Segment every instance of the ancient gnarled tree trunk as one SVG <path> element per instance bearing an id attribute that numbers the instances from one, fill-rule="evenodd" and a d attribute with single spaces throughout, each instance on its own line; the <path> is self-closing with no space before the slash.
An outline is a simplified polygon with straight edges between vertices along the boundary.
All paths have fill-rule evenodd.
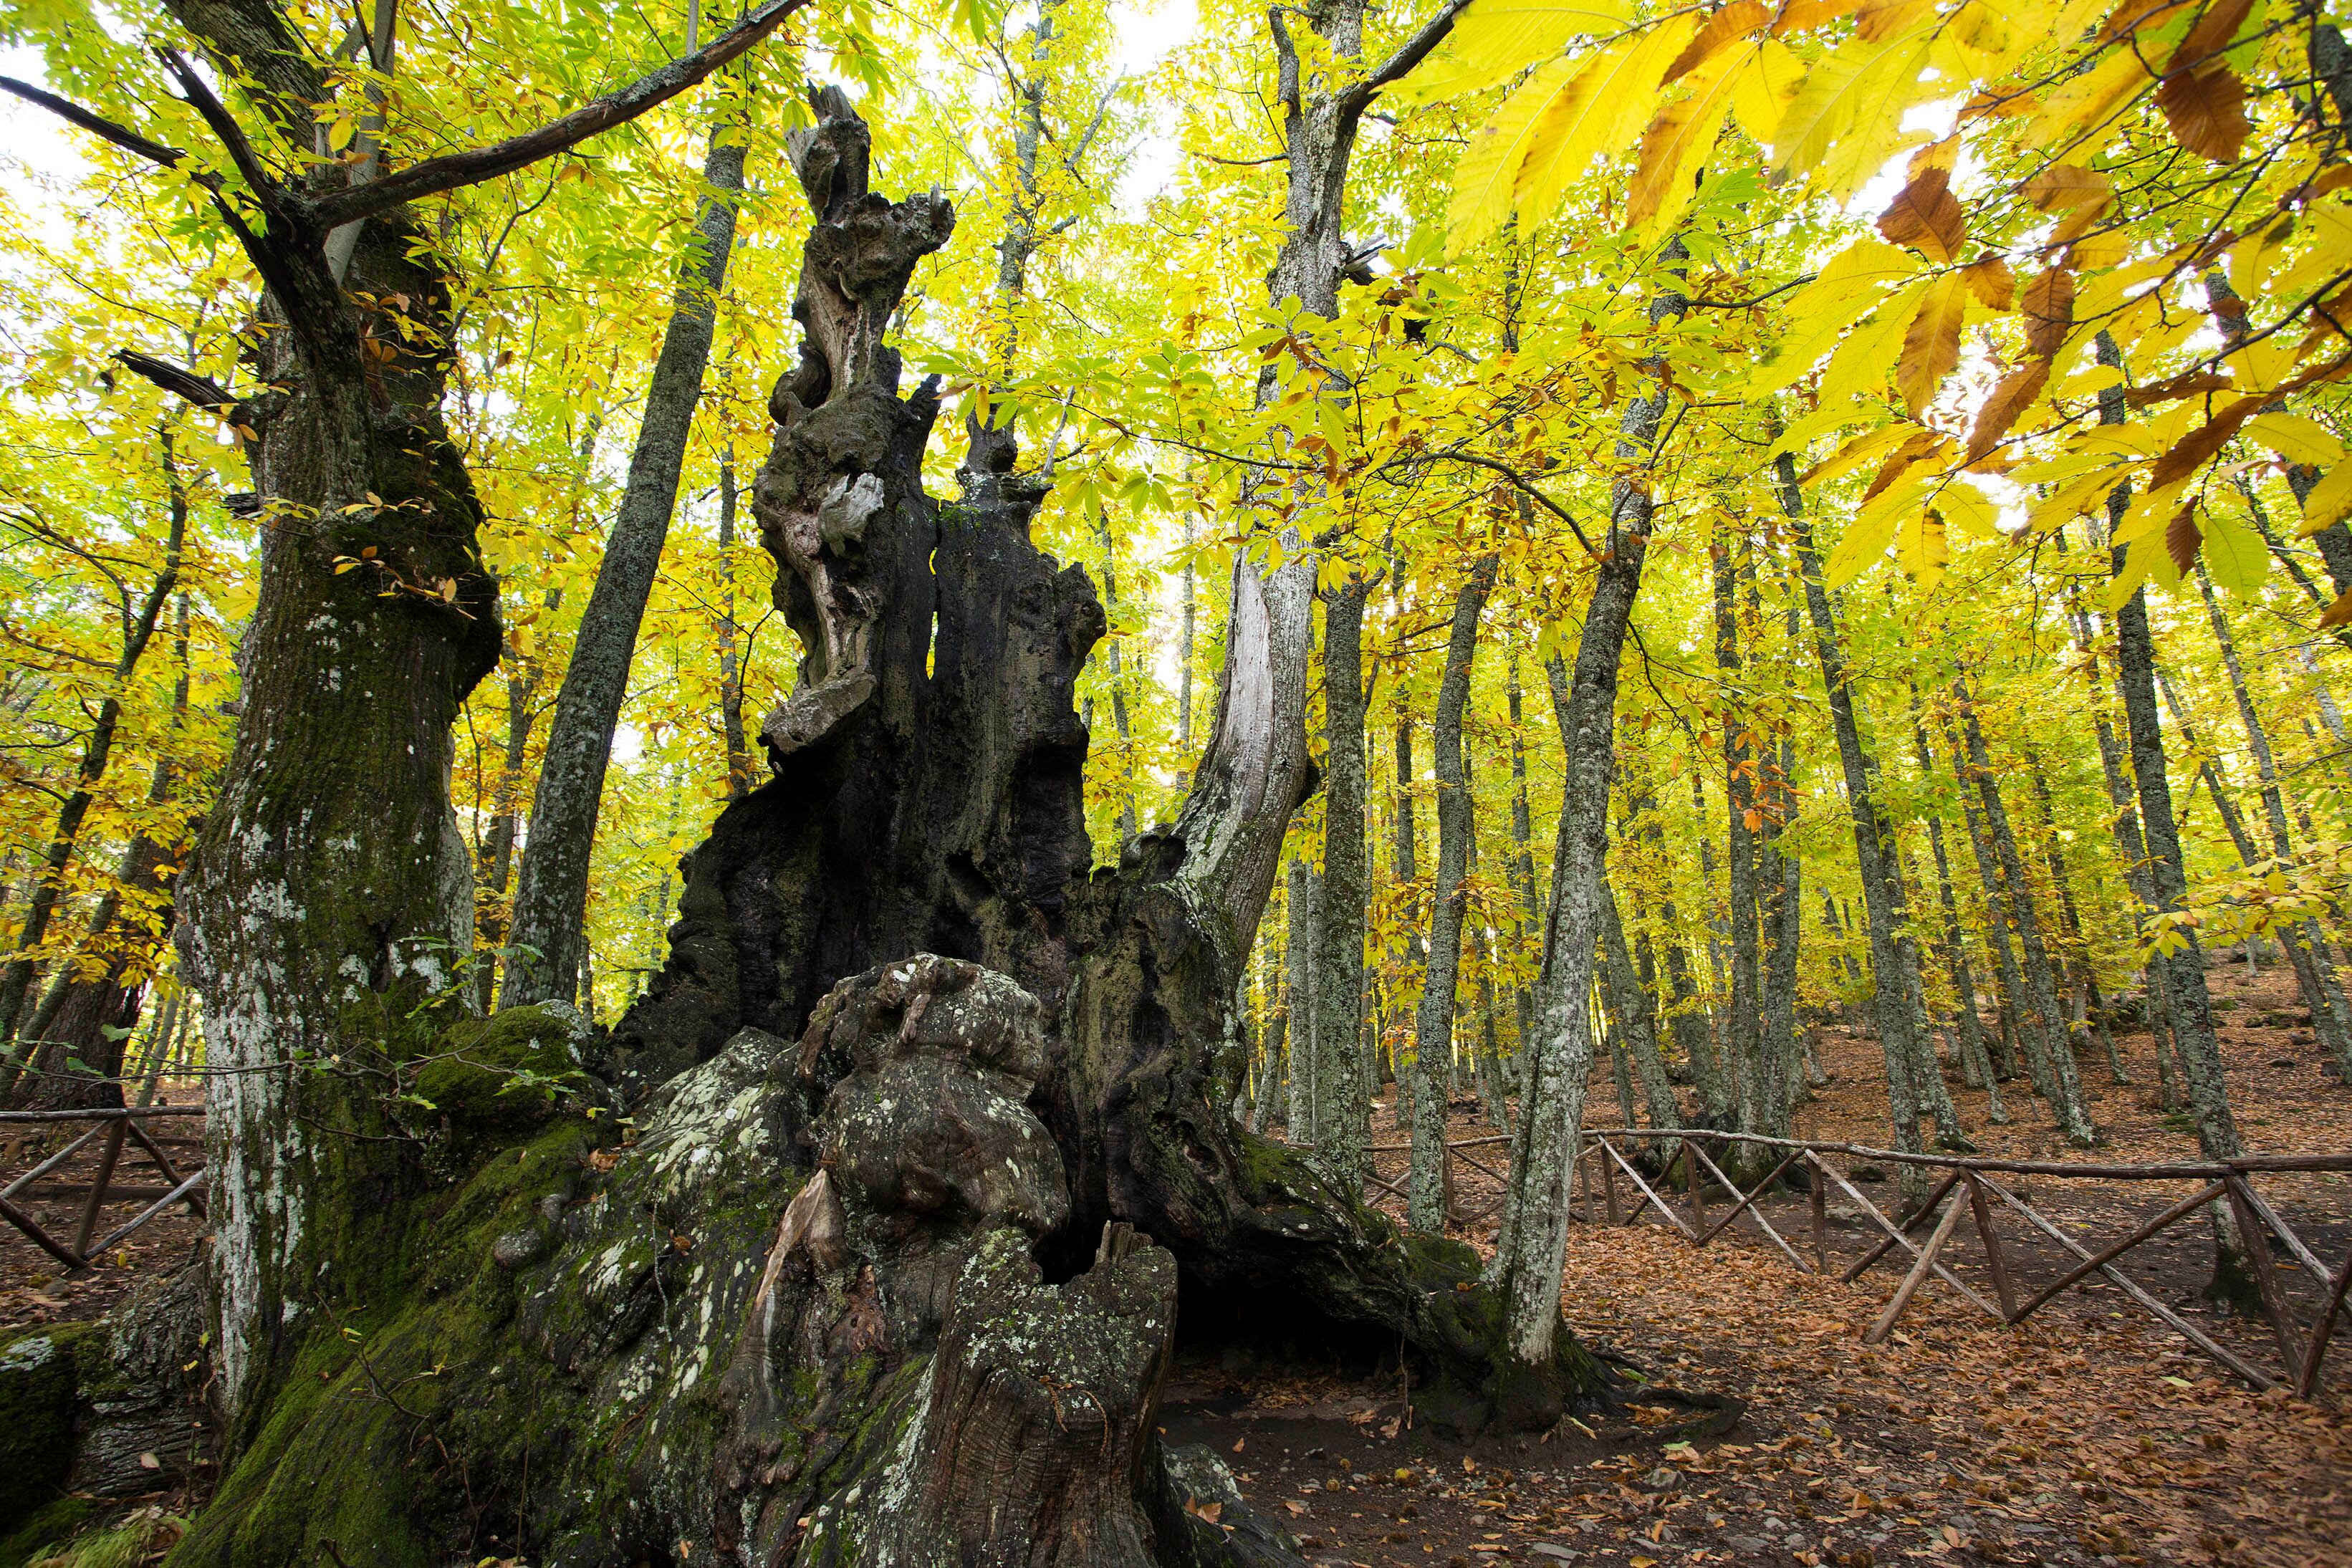
<path id="1" fill-rule="evenodd" d="M 1147 832 L 1116 870 L 1089 873 L 1074 682 L 1104 622 L 1086 576 L 1039 553 L 1026 535 L 1040 487 L 1015 474 L 1009 434 L 982 431 L 958 505 L 924 496 L 919 461 L 938 405 L 928 385 L 902 399 L 883 330 L 916 264 L 950 233 L 946 204 L 872 193 L 865 126 L 827 92 L 793 159 L 815 214 L 795 310 L 808 342 L 772 399 L 778 426 L 753 507 L 806 655 L 796 693 L 761 726 L 775 778 L 729 806 L 692 855 L 666 972 L 607 1038 L 554 1006 L 457 1019 L 403 1056 L 384 1117 L 425 1181 L 368 1214 L 373 1245 L 332 1334 L 310 1334 L 175 1562 L 255 1568 L 335 1560 L 425 1564 L 515 1551 L 558 1568 L 666 1563 L 1182 1565 L 1297 1563 L 1294 1547 L 1248 1511 L 1211 1455 L 1164 1450 L 1154 1418 L 1180 1325 L 1267 1320 L 1412 1360 L 1424 1421 L 1547 1427 L 1602 1375 L 1564 1332 L 1534 1365 L 1509 1355 L 1501 1305 L 1462 1244 L 1403 1236 L 1309 1157 L 1245 1134 L 1229 1113 L 1241 1071 L 1234 961 L 1179 872 L 1183 841 Z"/>

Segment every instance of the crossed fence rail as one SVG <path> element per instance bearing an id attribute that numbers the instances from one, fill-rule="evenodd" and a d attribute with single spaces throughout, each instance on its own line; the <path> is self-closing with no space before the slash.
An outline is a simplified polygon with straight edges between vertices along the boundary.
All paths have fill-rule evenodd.
<path id="1" fill-rule="evenodd" d="M 1629 1223 L 1654 1208 L 1685 1239 L 1702 1249 L 1743 1216 L 1800 1272 L 1829 1272 L 1827 1190 L 1837 1187 L 1883 1235 L 1862 1257 L 1840 1269 L 1841 1281 L 1853 1282 L 1898 1246 L 1911 1264 L 1891 1300 L 1863 1335 L 1866 1344 L 1885 1342 L 1931 1276 L 2004 1326 L 2017 1324 L 2094 1274 L 2102 1277 L 2218 1364 L 2260 1390 L 2283 1383 L 2306 1399 L 2316 1393 L 2334 1324 L 2352 1283 L 2352 1249 L 2332 1271 L 2248 1178 L 2258 1173 L 2352 1172 L 2352 1155 L 2248 1156 L 2223 1161 L 2126 1165 L 1948 1156 L 1701 1130 L 1610 1128 L 1589 1130 L 1575 1162 L 1585 1221 L 1591 1221 L 1595 1166 L 1607 1223 Z M 2283 1375 L 2275 1376 L 2220 1343 L 2115 1266 L 2124 1255 L 2214 1203 L 2230 1215 L 2278 1352 Z M 2006 1176 L 2201 1183 L 2199 1188 L 2095 1251 L 1998 1178 Z M 1923 1167 L 1937 1174 L 1934 1186 L 1901 1222 L 1891 1219 L 1823 1155 Z M 2029 1295 L 1994 1221 L 1998 1203 L 2074 1256 L 2075 1262 Z M 1811 1200 L 1811 1262 L 1774 1228 L 1758 1202 L 1791 1166 L 1802 1166 Z M 1617 1145 L 1637 1140 L 1678 1145 L 1660 1160 L 1661 1185 L 1681 1170 L 1686 1215 L 1667 1203 Z M 2322 1288 L 2317 1316 L 2307 1331 L 2299 1324 L 2283 1286 L 2272 1239 Z M 1945 1260 L 1948 1245 L 1964 1217 L 1978 1233 L 1993 1300 L 1963 1280 Z M 1745 1191 L 1727 1176 L 1706 1149 L 1744 1144 L 1780 1157 L 1763 1177 Z M 1706 1192 L 1712 1181 L 1736 1200 L 1719 1218 L 1708 1219 Z M 1629 1217 L 1621 1208 L 1616 1178 L 1621 1172 L 1639 1197 Z M 1933 1222 L 1924 1247 L 1912 1238 Z"/>
<path id="2" fill-rule="evenodd" d="M 201 1188 L 206 1172 L 201 1161 L 184 1173 L 142 1122 L 160 1118 L 204 1116 L 203 1106 L 149 1105 L 84 1110 L 0 1112 L 0 1125 L 89 1122 L 94 1124 L 36 1166 L 0 1186 L 0 1216 L 70 1270 L 79 1271 L 178 1202 L 200 1218 L 206 1213 Z M 59 1239 L 15 1201 L 19 1197 L 85 1197 L 71 1243 Z M 101 1140 L 98 1169 L 91 1182 L 36 1186 L 97 1138 Z M 130 1186 L 115 1182 L 128 1144 L 161 1174 L 163 1186 Z M 152 1198 L 131 1218 L 94 1242 L 97 1228 L 108 1202 Z"/>
<path id="3" fill-rule="evenodd" d="M 2231 1160 L 2136 1165 L 2000 1159 L 1908 1153 L 1836 1142 L 1788 1140 L 1708 1129 L 1586 1128 L 1576 1155 L 1570 1202 L 1592 1224 L 1596 1186 L 1605 1224 L 1639 1223 L 1653 1209 L 1682 1238 L 1703 1249 L 1743 1218 L 1800 1273 L 1831 1272 L 1828 1189 L 1836 1187 L 1881 1236 L 1859 1259 L 1837 1266 L 1843 1283 L 1857 1280 L 1899 1246 L 1911 1263 L 1895 1294 L 1863 1335 L 1866 1343 L 1884 1343 L 1932 1277 L 2004 1326 L 2019 1323 L 2093 1275 L 2104 1279 L 2228 1371 L 2260 1390 L 2284 1384 L 2307 1399 L 2318 1391 L 2323 1362 L 2352 1283 L 2352 1248 L 2332 1270 L 2249 1179 L 2263 1173 L 2352 1172 L 2352 1155 L 2250 1155 Z M 2232 1218 L 2284 1374 L 2276 1376 L 2215 1340 L 2116 1266 L 2126 1254 L 2204 1208 L 2218 1203 Z M 2200 1187 L 2095 1251 L 1999 1178 L 2025 1176 L 2126 1181 L 2196 1181 Z M 1926 1196 L 1900 1221 L 1892 1218 L 1823 1156 L 1923 1167 L 1936 1174 Z M 2026 1285 L 1993 1220 L 2003 1207 L 2074 1260 L 2039 1289 Z M 1810 1260 L 1771 1222 L 1759 1202 L 1793 1166 L 1802 1169 L 1811 1202 Z M 1453 1199 L 1453 1167 L 1459 1163 L 1503 1185 L 1505 1175 L 1461 1152 L 1511 1141 L 1496 1135 L 1446 1141 L 1444 1173 L 1449 1217 L 1456 1223 L 1475 1222 L 1500 1203 L 1465 1212 Z M 2307 1330 L 2298 1322 L 2283 1285 L 2272 1238 L 2321 1290 L 2316 1317 Z M 1991 1298 L 1956 1273 L 1948 1246 L 1964 1218 L 1978 1234 Z M 1754 1186 L 1742 1189 L 1707 1151 L 1748 1145 L 1778 1160 Z M 1672 1145 L 1655 1157 L 1656 1185 L 1637 1168 L 1638 1145 Z M 1729 1208 L 1710 1218 L 1706 1193 L 1712 1184 L 1731 1195 Z M 1372 1174 L 1366 1185 L 1401 1200 L 1402 1186 Z M 1685 1190 L 1680 1209 L 1659 1192 L 1678 1176 Z M 1410 1144 L 1371 1145 L 1374 1153 L 1402 1153 Z M 1913 1238 L 1927 1227 L 1924 1246 Z"/>

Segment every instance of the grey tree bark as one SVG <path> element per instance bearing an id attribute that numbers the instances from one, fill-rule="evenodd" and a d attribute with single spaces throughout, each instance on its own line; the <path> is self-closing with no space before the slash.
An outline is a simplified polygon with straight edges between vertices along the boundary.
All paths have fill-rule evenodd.
<path id="1" fill-rule="evenodd" d="M 1722 1060 L 1740 1132 L 1759 1133 L 1756 1089 L 1761 1033 L 1761 972 L 1756 827 L 1763 819 L 1755 786 L 1760 761 L 1747 718 L 1733 709 L 1723 716 L 1722 755 L 1727 806 L 1726 864 L 1727 872 L 1729 995 L 1723 1019 Z M 1737 684 L 1741 664 L 1734 566 L 1729 541 L 1718 541 L 1712 553 L 1716 664 L 1727 690 Z"/>
<path id="2" fill-rule="evenodd" d="M 2187 878 L 2172 802 L 2156 695 L 2157 667 L 2143 590 L 2136 589 L 2116 612 L 2117 674 L 2147 852 L 2149 883 L 2160 915 L 2186 906 Z M 2182 929 L 2173 951 L 2157 951 L 2149 964 L 2162 974 L 2172 1040 L 2203 1150 L 2210 1157 L 2231 1158 L 2242 1151 L 2230 1105 L 2201 950 L 2193 929 Z M 2215 1210 L 2215 1294 L 2242 1301 L 2251 1295 L 2245 1265 L 2230 1219 Z M 2101 423 L 2121 423 L 2125 418 L 2125 391 L 2118 386 L 2101 393 Z M 2109 538 L 2129 507 L 2129 486 L 2118 486 L 2106 498 Z M 2097 345 L 2101 362 L 2120 366 L 2122 357 L 2112 338 L 2102 332 Z M 2110 547 L 2111 570 L 2118 576 L 2125 570 L 2126 550 Z"/>
<path id="3" fill-rule="evenodd" d="M 1650 995 L 1642 985 L 1625 934 L 1617 901 L 1605 874 L 1600 891 L 1601 972 L 1614 1038 L 1626 1047 L 1638 1074 L 1650 1125 L 1663 1128 L 1685 1124 L 1655 1035 Z"/>
<path id="4" fill-rule="evenodd" d="M 744 179 L 745 148 L 740 129 L 723 122 L 713 131 L 673 309 L 647 388 L 644 413 L 623 497 L 553 711 L 518 878 L 500 1001 L 509 1007 L 571 996 L 582 953 L 591 853 L 611 749 L 644 615 L 666 543 L 688 442 L 709 359 L 719 298 L 723 293 Z"/>
<path id="5" fill-rule="evenodd" d="M 1318 997 L 1316 981 L 1320 919 L 1320 879 L 1303 857 L 1289 862 L 1286 904 L 1285 1011 L 1292 1047 L 1287 1090 L 1286 1125 L 1291 1144 L 1318 1145 L 1320 1134 L 1318 1113 L 1323 1096 L 1316 1043 Z"/>
<path id="6" fill-rule="evenodd" d="M 2274 854 L 2281 862 L 2291 861 L 2294 853 L 2279 775 L 2269 739 L 2248 687 L 2230 626 L 2200 559 L 2194 570 L 2256 768 Z M 2295 932 L 2281 934 L 2319 1040 L 2335 1057 L 2345 1081 L 2352 1083 L 2352 1018 L 2348 1018 L 2323 932 L 2315 921 L 2305 921 Z"/>
<path id="7" fill-rule="evenodd" d="M 1364 1002 L 1364 952 L 1368 886 L 1365 815 L 1367 781 L 1365 727 L 1367 695 L 1362 672 L 1362 622 L 1371 582 L 1358 574 L 1330 592 L 1326 601 L 1324 652 L 1325 740 L 1324 825 L 1320 939 L 1315 976 L 1315 1059 L 1319 1097 L 1316 1116 L 1318 1153 L 1341 1180 L 1359 1186 L 1370 1166 L 1370 1110 L 1374 1072 L 1358 1038 Z"/>
<path id="8" fill-rule="evenodd" d="M 1797 484 L 1792 456 L 1780 455 L 1777 469 L 1782 507 L 1795 528 L 1797 552 L 1821 669 L 1836 737 L 1864 894 L 1872 962 L 1873 1006 L 1886 1064 L 1890 1107 L 1899 1150 L 1919 1150 L 1918 1122 L 1927 1084 L 1915 1082 L 1915 1074 L 1935 1071 L 1931 1057 L 1921 1049 L 1911 998 L 1916 976 L 1916 951 L 1909 947 L 1907 898 L 1893 852 L 1893 831 L 1877 808 L 1873 769 L 1864 750 L 1844 654 Z"/>
<path id="9" fill-rule="evenodd" d="M 1466 878 L 1475 822 L 1463 742 L 1463 717 L 1470 689 L 1481 614 L 1497 571 L 1498 558 L 1489 552 L 1474 561 L 1455 603 L 1433 726 L 1438 836 L 1428 955 L 1415 1024 L 1416 1057 L 1412 1176 L 1408 1198 L 1409 1224 L 1418 1231 L 1439 1233 L 1445 1224 L 1444 1145 L 1452 1057 L 1456 982 L 1467 897 Z"/>
<path id="10" fill-rule="evenodd" d="M 2071 1044 L 2023 862 L 1964 678 L 1956 676 L 1953 688 L 1969 776 L 1978 795 L 1985 825 L 2007 895 L 2007 912 L 2018 936 L 2028 992 L 2023 999 L 2031 1016 L 2022 1019 L 2029 1059 L 2042 1064 L 2036 1082 L 2064 1136 L 2077 1146 L 2089 1146 L 2097 1137 L 2084 1107 Z"/>
<path id="11" fill-rule="evenodd" d="M 1593 1043 L 1590 1006 L 1605 853 L 1619 665 L 1649 545 L 1654 503 L 1644 482 L 1628 475 L 1612 482 L 1609 527 L 1579 638 L 1572 676 L 1552 661 L 1555 690 L 1566 686 L 1569 700 L 1559 705 L 1567 770 L 1544 939 L 1544 958 L 1523 1101 L 1496 1249 L 1486 1277 L 1505 1292 L 1508 1347 L 1521 1364 L 1544 1365 L 1554 1352 L 1570 1210 L 1570 1184 Z M 1617 455 L 1630 463 L 1649 455 L 1666 404 L 1667 361 L 1655 352 L 1643 365 L 1659 385 L 1629 400 L 1620 423 Z M 1686 296 L 1665 287 L 1649 304 L 1653 330 L 1686 309 Z M 1671 263 L 1685 255 L 1678 239 L 1664 253 Z"/>
<path id="12" fill-rule="evenodd" d="M 1988 1119 L 1998 1125 L 2011 1121 L 2000 1093 L 1999 1077 L 1988 1051 L 1979 1014 L 1974 977 L 1956 898 L 1939 814 L 1929 812 L 1925 815 L 1937 874 L 1939 904 L 1943 916 L 1943 949 L 1956 995 L 1955 1020 L 1958 1048 L 1970 1087 L 1982 1086 L 1988 1094 Z M 1922 779 L 1933 777 L 1933 763 L 1918 717 L 1915 694 L 1912 716 L 1916 762 Z"/>
<path id="13" fill-rule="evenodd" d="M 1231 954 L 1245 953 L 1275 878 L 1286 824 L 1307 790 L 1310 774 L 1305 724 L 1316 566 L 1297 528 L 1273 521 L 1275 490 L 1289 482 L 1269 473 L 1255 479 L 1244 495 L 1247 542 L 1235 551 L 1224 659 L 1209 739 L 1172 833 L 1185 852 L 1176 880 L 1200 904 L 1222 915 L 1219 941 Z M 1348 169 L 1363 116 L 1383 89 L 1402 78 L 1446 37 L 1466 0 L 1447 2 L 1382 61 L 1361 75 L 1365 0 L 1325 0 L 1302 14 L 1332 64 L 1304 70 L 1282 9 L 1267 14 L 1278 62 L 1277 96 L 1283 117 L 1286 232 L 1267 283 L 1268 301 L 1325 322 L 1338 318 L 1339 287 L 1352 257 L 1341 232 Z M 1279 393 L 1275 367 L 1269 365 L 1256 385 L 1260 406 Z"/>

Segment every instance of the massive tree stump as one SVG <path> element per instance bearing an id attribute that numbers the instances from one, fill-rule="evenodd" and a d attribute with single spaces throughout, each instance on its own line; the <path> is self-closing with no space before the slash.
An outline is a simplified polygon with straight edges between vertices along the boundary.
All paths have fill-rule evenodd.
<path id="1" fill-rule="evenodd" d="M 1015 472 L 1007 432 L 976 428 L 959 505 L 924 496 L 919 460 L 938 408 L 929 386 L 902 399 L 882 332 L 919 258 L 946 240 L 953 216 L 935 197 L 893 204 L 866 189 L 866 131 L 837 94 L 819 94 L 820 124 L 793 149 L 815 215 L 795 309 L 808 341 L 771 402 L 779 424 L 754 506 L 804 658 L 797 691 L 761 728 L 776 777 L 726 810 L 692 855 L 665 973 L 606 1037 L 559 1006 L 515 1009 L 388 1041 L 381 1073 L 397 1082 L 367 1145 L 405 1147 L 404 1176 L 354 1185 L 287 1376 L 173 1561 L 258 1568 L 331 1562 L 430 1564 L 513 1552 L 561 1568 L 663 1563 L 1159 1565 L 1297 1563 L 1286 1538 L 1248 1511 L 1213 1455 L 1163 1450 L 1153 1420 L 1179 1331 L 1276 1320 L 1314 1343 L 1412 1361 L 1422 1419 L 1459 1428 L 1549 1426 L 1604 1377 L 1564 1330 L 1551 1365 L 1517 1366 L 1468 1247 L 1402 1234 L 1306 1155 L 1245 1134 L 1231 1113 L 1241 1070 L 1234 954 L 1179 878 L 1176 841 L 1146 833 L 1112 870 L 1090 873 L 1074 683 L 1105 622 L 1089 582 L 1034 549 L 1027 527 L 1043 490 Z"/>

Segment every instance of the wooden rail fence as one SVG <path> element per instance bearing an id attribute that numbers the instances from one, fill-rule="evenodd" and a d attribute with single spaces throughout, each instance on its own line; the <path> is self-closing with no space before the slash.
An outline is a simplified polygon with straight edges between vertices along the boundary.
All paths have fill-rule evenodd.
<path id="1" fill-rule="evenodd" d="M 94 1124 L 36 1166 L 0 1186 L 0 1216 L 70 1270 L 79 1271 L 179 1201 L 201 1219 L 205 1212 L 200 1188 L 206 1172 L 201 1163 L 183 1173 L 160 1141 L 140 1124 L 150 1119 L 204 1115 L 203 1106 L 154 1106 L 75 1111 L 0 1112 L 0 1125 L 89 1122 Z M 17 1197 L 85 1197 L 71 1244 L 58 1239 L 16 1203 Z M 97 1138 L 101 1140 L 98 1170 L 91 1183 L 34 1186 Z M 162 1186 L 126 1186 L 114 1180 L 128 1142 L 161 1174 Z M 107 1202 L 143 1198 L 153 1199 L 133 1218 L 92 1243 Z"/>
<path id="2" fill-rule="evenodd" d="M 1910 1263 L 1894 1296 L 1863 1336 L 1866 1344 L 1885 1342 L 1931 1276 L 2005 1326 L 2020 1322 L 2094 1274 L 2101 1276 L 2217 1363 L 2260 1390 L 2283 1383 L 2307 1399 L 2318 1391 L 2323 1360 L 2352 1281 L 2352 1250 L 2331 1270 L 2248 1179 L 2260 1172 L 2352 1172 L 2352 1155 L 2248 1157 L 2219 1162 L 2128 1165 L 1964 1158 L 1690 1129 L 1588 1129 L 1574 1165 L 1584 1221 L 1592 1222 L 1596 1185 L 1606 1224 L 1635 1223 L 1653 1208 L 1685 1239 L 1702 1249 L 1742 1217 L 1800 1272 L 1829 1273 L 1827 1191 L 1834 1186 L 1884 1235 L 1858 1260 L 1840 1266 L 1838 1278 L 1851 1283 L 1899 1246 Z M 2284 1375 L 2274 1376 L 2212 1339 L 2116 1267 L 2121 1257 L 2210 1204 L 2222 1204 L 2239 1235 L 2264 1317 L 2274 1339 Z M 2005 1175 L 2131 1181 L 2195 1181 L 2200 1187 L 2095 1252 L 2000 1181 Z M 1926 1197 L 1900 1222 L 1891 1219 L 1823 1155 L 1924 1167 L 1937 1174 Z M 2075 1258 L 2076 1262 L 2028 1295 L 1994 1222 L 1998 1203 Z M 1792 1166 L 1803 1168 L 1811 1198 L 1811 1261 L 1771 1224 L 1758 1201 Z M 2272 1239 L 2321 1287 L 2317 1318 L 2306 1331 L 2298 1323 L 2283 1288 Z M 1947 1247 L 1965 1217 L 1979 1236 L 1992 1300 L 1958 1276 L 1946 1260 Z M 1752 1146 L 1778 1162 L 1747 1191 L 1732 1181 L 1707 1151 L 1737 1144 Z M 1664 1186 L 1678 1168 L 1685 1188 L 1684 1212 L 1668 1202 L 1619 1145 L 1677 1144 L 1655 1162 Z M 1706 1195 L 1711 1182 L 1736 1200 L 1719 1218 L 1709 1218 Z M 1638 1200 L 1621 1204 L 1619 1175 Z M 1924 1247 L 1912 1238 L 1933 1221 Z"/>

